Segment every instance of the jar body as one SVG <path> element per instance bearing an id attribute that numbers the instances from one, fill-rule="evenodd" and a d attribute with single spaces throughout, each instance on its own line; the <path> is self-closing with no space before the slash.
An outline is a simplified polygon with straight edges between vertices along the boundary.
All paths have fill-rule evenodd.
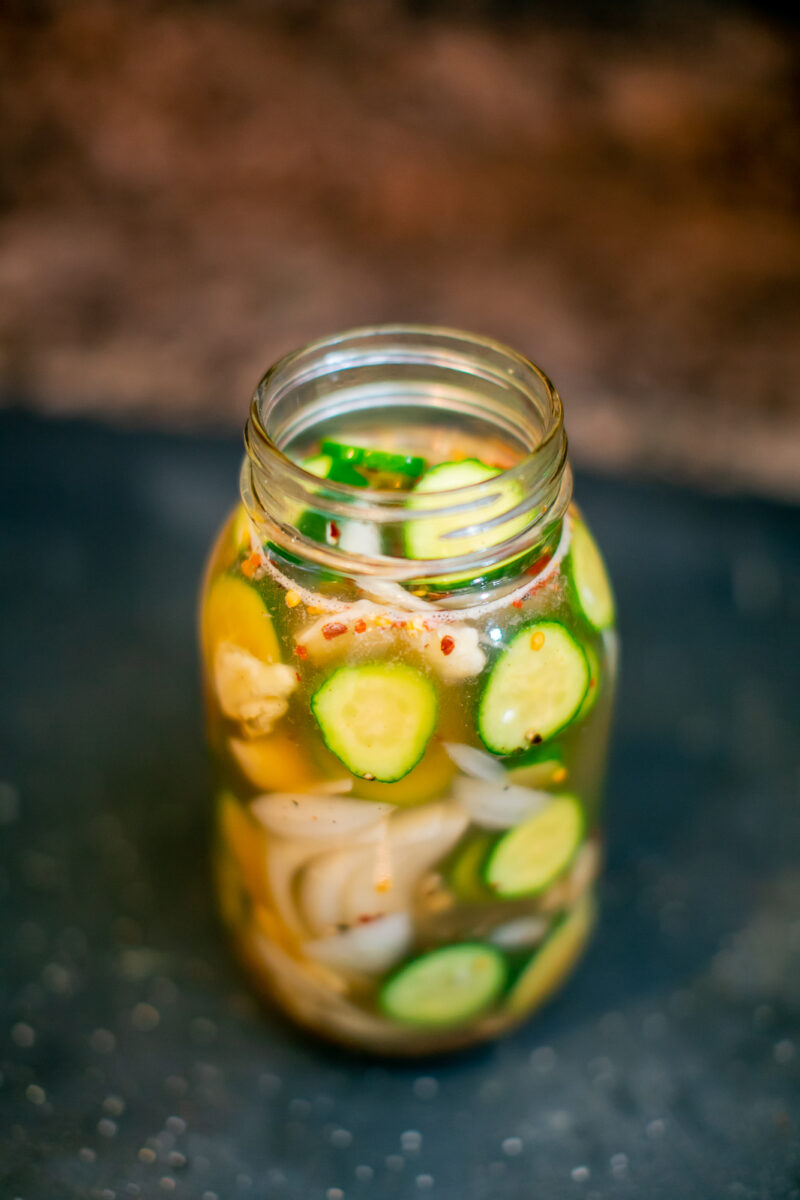
<path id="1" fill-rule="evenodd" d="M 595 919 L 594 893 L 602 857 L 601 796 L 617 657 L 611 595 L 600 555 L 578 510 L 573 506 L 547 529 L 544 553 L 511 572 L 499 594 L 478 593 L 454 610 L 410 590 L 406 609 L 395 583 L 382 592 L 380 577 L 360 581 L 292 576 L 291 564 L 239 506 L 223 528 L 212 553 L 202 595 L 202 641 L 209 736 L 217 772 L 215 866 L 221 910 L 237 950 L 258 989 L 279 1002 L 298 1022 L 327 1037 L 381 1053 L 427 1053 L 480 1041 L 509 1030 L 552 996 L 580 958 Z M 366 710 L 385 726 L 384 688 L 398 688 L 396 744 L 382 727 L 383 755 L 394 756 L 409 721 L 421 734 L 415 762 L 394 765 L 383 777 L 353 759 L 352 737 L 358 736 L 359 753 L 371 754 L 371 731 L 349 726 L 366 718 L 351 690 L 368 679 L 375 692 Z M 515 707 L 547 700 L 531 717 L 535 729 Z"/>

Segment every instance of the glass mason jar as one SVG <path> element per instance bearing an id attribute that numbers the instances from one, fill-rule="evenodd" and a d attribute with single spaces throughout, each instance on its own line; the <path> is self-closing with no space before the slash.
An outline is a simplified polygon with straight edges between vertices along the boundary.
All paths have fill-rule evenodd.
<path id="1" fill-rule="evenodd" d="M 515 352 L 490 340 L 439 328 L 386 326 L 354 331 L 320 341 L 282 359 L 264 376 L 251 403 L 239 506 L 224 525 L 211 556 L 202 595 L 202 638 L 209 735 L 217 770 L 215 865 L 222 913 L 253 982 L 304 1025 L 332 1039 L 385 1053 L 426 1053 L 488 1039 L 516 1025 L 549 998 L 575 967 L 592 929 L 602 849 L 600 803 L 616 662 L 613 598 L 599 551 L 572 498 L 560 398 L 543 372 Z"/>

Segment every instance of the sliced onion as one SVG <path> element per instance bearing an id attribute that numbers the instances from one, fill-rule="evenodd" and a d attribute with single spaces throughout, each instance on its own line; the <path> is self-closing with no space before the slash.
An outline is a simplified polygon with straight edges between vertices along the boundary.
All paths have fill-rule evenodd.
<path id="1" fill-rule="evenodd" d="M 548 793 L 511 785 L 499 786 L 474 779 L 461 778 L 456 781 L 453 791 L 454 797 L 476 824 L 489 829 L 505 829 L 513 827 L 544 808 L 554 798 Z"/>
<path id="2" fill-rule="evenodd" d="M 536 944 L 543 938 L 549 926 L 549 922 L 542 916 L 531 916 L 515 919 L 496 928 L 489 937 L 489 941 L 503 948 L 512 949 Z"/>
<path id="3" fill-rule="evenodd" d="M 602 635 L 603 644 L 606 657 L 607 668 L 613 675 L 617 670 L 619 654 L 619 641 L 617 633 L 614 629 L 605 629 Z"/>
<path id="4" fill-rule="evenodd" d="M 504 767 L 488 753 L 476 747 L 461 743 L 444 742 L 443 746 L 449 757 L 460 770 L 470 777 L 488 782 L 494 782 L 501 783 L 506 781 L 507 775 Z"/>
<path id="5" fill-rule="evenodd" d="M 360 838 L 371 835 L 379 836 L 379 825 L 394 809 L 393 805 L 326 795 L 275 793 L 258 797 L 251 805 L 251 812 L 268 831 L 281 837 L 325 839 L 332 838 Z"/>
<path id="6" fill-rule="evenodd" d="M 454 847 L 469 821 L 463 811 L 451 802 L 439 802 L 414 809 L 397 810 L 384 825 L 384 837 L 366 844 L 352 846 L 320 855 L 308 863 L 302 874 L 299 891 L 300 909 L 311 931 L 319 936 L 340 925 L 356 925 L 361 919 L 409 910 L 418 879 Z"/>
<path id="7" fill-rule="evenodd" d="M 577 855 L 570 871 L 568 879 L 568 903 L 576 903 L 596 880 L 600 872 L 601 860 L 601 853 L 599 845 L 596 841 L 591 840 L 584 843 Z"/>
<path id="8" fill-rule="evenodd" d="M 326 843 L 309 839 L 298 841 L 276 838 L 269 839 L 266 851 L 266 866 L 269 891 L 278 915 L 292 932 L 302 935 L 305 931 L 304 925 L 297 910 L 293 894 L 293 884 L 297 871 L 314 857 L 325 849 Z"/>
<path id="9" fill-rule="evenodd" d="M 347 880 L 342 899 L 342 919 L 348 924 L 356 922 L 362 915 L 402 911 L 411 907 L 415 889 L 421 877 L 451 850 L 463 833 L 468 823 L 465 814 L 452 802 L 440 802 L 415 809 L 400 811 L 388 822 L 387 844 L 370 847 L 366 860 L 361 860 L 358 868 Z"/>
<path id="10" fill-rule="evenodd" d="M 389 824 L 392 845 L 434 844 L 442 841 L 457 840 L 466 826 L 464 816 L 457 805 L 450 800 L 444 800 L 430 803 L 414 808 L 396 810 Z"/>
<path id="11" fill-rule="evenodd" d="M 263 964 L 275 989 L 282 995 L 288 1008 L 317 1027 L 329 1028 L 366 1045 L 404 1043 L 408 1036 L 408 1029 L 389 1019 L 367 1012 L 353 1004 L 346 996 L 347 982 L 322 963 L 299 962 L 275 944 L 270 942 L 257 930 L 253 929 L 248 937 L 251 951 Z"/>
<path id="12" fill-rule="evenodd" d="M 306 992 L 325 1000 L 346 990 L 347 984 L 334 972 L 322 964 L 308 963 L 293 958 L 281 947 L 256 930 L 252 930 L 252 945 L 268 969 L 272 973 L 293 992 Z"/>
<path id="13" fill-rule="evenodd" d="M 356 576 L 354 581 L 365 595 L 381 604 L 390 605 L 400 610 L 426 611 L 431 612 L 437 611 L 437 606 L 413 594 L 394 581 L 373 578 L 368 576 Z"/>
<path id="14" fill-rule="evenodd" d="M 368 869 L 374 858 L 367 846 L 352 846 L 316 855 L 307 865 L 303 871 L 299 886 L 299 901 L 301 912 L 306 924 L 313 934 L 320 936 L 329 933 L 340 925 L 351 924 L 345 919 L 343 898 L 348 880 L 355 874 Z M 375 915 L 366 908 L 360 915 Z"/>
<path id="15" fill-rule="evenodd" d="M 389 969 L 407 953 L 411 944 L 413 932 L 411 919 L 407 912 L 396 912 L 356 926 L 327 938 L 306 942 L 303 948 L 306 954 L 331 968 L 368 974 L 379 974 Z"/>
<path id="16" fill-rule="evenodd" d="M 338 546 L 348 554 L 369 557 L 378 556 L 381 552 L 381 540 L 379 528 L 372 524 L 351 519 L 343 520 Z"/>
<path id="17" fill-rule="evenodd" d="M 354 782 L 352 777 L 343 777 L 338 779 L 333 779 L 325 781 L 321 781 L 317 784 L 318 790 L 326 795 L 344 795 L 352 791 Z"/>

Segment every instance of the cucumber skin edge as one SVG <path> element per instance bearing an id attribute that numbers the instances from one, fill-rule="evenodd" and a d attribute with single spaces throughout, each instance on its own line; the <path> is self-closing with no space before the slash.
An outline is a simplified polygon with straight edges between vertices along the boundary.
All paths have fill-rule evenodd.
<path id="1" fill-rule="evenodd" d="M 539 887 L 531 891 L 515 892 L 501 892 L 488 881 L 488 874 L 492 860 L 504 841 L 521 826 L 513 827 L 502 836 L 488 854 L 483 869 L 483 882 L 494 898 L 500 900 L 534 899 L 542 895 L 563 875 L 569 871 L 586 839 L 587 828 L 586 817 L 583 806 L 575 795 L 571 793 L 564 793 L 570 795 L 579 812 L 580 818 L 580 825 L 575 847 L 571 856 L 558 873 L 548 878 L 546 882 Z"/>
<path id="2" fill-rule="evenodd" d="M 380 1010 L 391 1019 L 417 1028 L 442 1029 L 455 1026 L 474 1019 L 482 1015 L 508 992 L 510 972 L 509 964 L 506 955 L 497 947 L 485 942 L 467 941 L 452 944 L 412 956 L 390 973 L 381 986 L 377 999 Z M 447 955 L 451 951 L 460 950 L 466 947 L 473 947 L 485 953 L 489 952 L 498 970 L 498 984 L 494 995 L 484 1004 L 454 1021 L 416 1021 L 413 1017 L 399 1016 L 386 1002 L 386 993 L 393 982 L 416 963 L 431 956 Z"/>
<path id="3" fill-rule="evenodd" d="M 330 683 L 341 671 L 353 669 L 352 664 L 342 664 L 333 671 L 320 685 L 312 695 L 309 704 L 310 709 L 319 729 L 322 740 L 327 749 L 331 752 L 350 774 L 361 779 L 365 778 L 364 774 L 354 770 L 345 762 L 329 742 L 322 724 L 317 714 L 315 701 L 320 691 Z M 389 783 L 398 782 L 406 777 L 421 761 L 425 754 L 438 722 L 439 712 L 439 697 L 435 689 L 426 676 L 420 675 L 430 686 L 433 704 L 433 712 L 432 729 L 425 742 L 419 756 L 406 771 L 390 778 L 381 778 L 375 775 L 374 782 Z M 375 665 L 367 663 L 363 666 Z M 368 799 L 364 803 L 371 803 Z"/>
<path id="4" fill-rule="evenodd" d="M 523 765 L 515 760 L 534 747 L 523 746 L 511 751 L 497 750 L 485 740 L 482 730 L 482 712 L 486 694 L 495 668 L 503 656 L 510 650 L 517 638 L 526 632 L 545 625 L 555 626 L 563 630 L 581 653 L 586 664 L 587 671 L 585 688 L 574 710 L 562 724 L 552 731 L 537 744 L 537 749 L 546 746 L 551 739 L 563 733 L 576 717 L 588 693 L 591 676 L 591 666 L 584 648 L 562 622 L 547 618 L 534 621 L 520 627 L 511 642 L 500 653 L 488 673 L 477 704 L 477 712 L 476 727 L 478 735 L 485 748 L 498 758 L 507 758 L 513 761 L 508 765 Z"/>
<path id="5" fill-rule="evenodd" d="M 575 564 L 571 549 L 565 564 L 569 590 L 574 602 L 575 607 L 588 627 L 595 633 L 602 633 L 608 629 L 613 629 L 616 624 L 616 598 L 605 568 L 605 562 L 591 531 L 585 523 L 581 522 L 583 530 L 593 541 L 602 561 L 611 597 L 612 606 L 610 620 L 605 624 L 599 625 L 591 620 L 583 605 L 575 575 Z"/>

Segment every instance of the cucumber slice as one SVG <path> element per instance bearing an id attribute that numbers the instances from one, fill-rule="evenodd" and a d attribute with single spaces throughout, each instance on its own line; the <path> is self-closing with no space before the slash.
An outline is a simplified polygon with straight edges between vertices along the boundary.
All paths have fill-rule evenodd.
<path id="1" fill-rule="evenodd" d="M 358 779 L 353 784 L 353 796 L 374 802 L 383 802 L 406 807 L 414 807 L 443 796 L 446 792 L 454 773 L 453 765 L 438 741 L 431 741 L 420 761 L 402 780 L 388 783 Z"/>
<path id="2" fill-rule="evenodd" d="M 447 883 L 458 899 L 468 903 L 479 903 L 491 898 L 483 878 L 483 868 L 492 839 L 489 834 L 480 834 L 457 851 L 453 860 L 446 872 Z"/>
<path id="3" fill-rule="evenodd" d="M 542 790 L 563 785 L 567 779 L 569 774 L 562 749 L 558 744 L 546 743 L 509 760 L 508 765 L 508 777 L 510 782 L 517 786 L 526 787 L 536 790 Z M 584 700 L 580 713 L 588 701 Z"/>
<path id="4" fill-rule="evenodd" d="M 446 536 L 474 522 L 483 526 L 494 518 L 500 517 L 518 504 L 522 497 L 522 490 L 516 482 L 500 481 L 497 485 L 497 496 L 491 503 L 483 505 L 472 514 L 463 513 L 440 518 L 420 518 L 407 523 L 405 535 L 407 557 L 421 560 L 461 556 L 505 541 L 525 527 L 528 517 L 521 516 L 467 536 Z M 502 474 L 501 469 L 491 467 L 474 458 L 459 462 L 443 463 L 427 471 L 415 486 L 408 505 L 412 508 L 421 506 L 418 501 L 415 506 L 414 496 L 448 491 L 480 483 Z M 448 498 L 444 496 L 441 507 L 448 505 Z M 455 585 L 459 580 L 449 581 Z"/>
<path id="5" fill-rule="evenodd" d="M 502 954 L 493 946 L 477 943 L 462 943 L 433 951 L 414 960 L 401 969 L 386 983 L 380 996 L 380 1006 L 387 1015 L 405 1024 L 431 1028 L 451 1027 L 478 1016 L 490 1006 L 502 990 L 506 980 L 507 968 Z"/>
<path id="6" fill-rule="evenodd" d="M 302 460 L 300 464 L 305 470 L 319 478 L 356 487 L 367 487 L 367 480 L 348 462 L 327 454 L 320 454 Z"/>
<path id="7" fill-rule="evenodd" d="M 321 444 L 322 454 L 331 456 L 340 462 L 360 466 L 365 469 L 388 474 L 398 473 L 415 478 L 423 474 L 426 467 L 426 461 L 420 456 L 404 455 L 368 447 L 360 447 L 338 442 L 331 439 L 324 439 Z"/>
<path id="8" fill-rule="evenodd" d="M 230 642 L 265 663 L 280 662 L 280 649 L 271 616 L 262 597 L 255 587 L 237 575 L 227 574 L 216 578 L 209 588 L 204 598 L 201 621 L 203 642 L 207 662 L 213 662 L 218 646 L 224 642 Z"/>
<path id="9" fill-rule="evenodd" d="M 523 969 L 508 996 L 507 1004 L 510 1011 L 521 1015 L 542 1004 L 562 985 L 585 947 L 595 921 L 595 906 L 593 898 L 585 893 L 565 918 L 557 924 L 552 932 Z"/>
<path id="10" fill-rule="evenodd" d="M 380 662 L 359 666 L 345 666 L 333 673 L 312 697 L 311 706 L 326 745 L 352 773 L 363 778 L 391 782 L 404 778 L 420 760 L 436 725 L 437 703 L 435 690 L 427 678 L 406 664 L 392 662 Z"/>
<path id="11" fill-rule="evenodd" d="M 597 700 L 600 688 L 600 666 L 597 654 L 591 646 L 585 645 L 584 649 L 590 669 L 590 678 L 585 697 L 576 715 L 576 721 L 581 721 L 591 712 Z"/>
<path id="12" fill-rule="evenodd" d="M 319 478 L 362 488 L 367 486 L 367 481 L 350 464 L 327 455 L 322 454 L 300 460 L 300 467 Z M 298 532 L 309 539 L 324 544 L 328 539 L 330 522 L 322 512 L 312 508 L 302 510 L 296 519 Z M 347 535 L 347 525 L 351 523 L 342 520 L 340 537 Z"/>
<path id="13" fill-rule="evenodd" d="M 562 624 L 542 619 L 524 626 L 497 660 L 490 674 L 479 704 L 478 731 L 488 750 L 501 755 L 515 754 L 550 737 L 565 727 L 578 711 L 588 688 L 589 668 L 584 650 Z"/>
<path id="14" fill-rule="evenodd" d="M 577 851 L 584 833 L 584 818 L 580 804 L 574 795 L 566 794 L 555 797 L 543 811 L 536 813 L 504 835 L 497 844 L 486 865 L 486 882 L 496 895 L 506 898 L 518 898 L 538 895 L 547 889 L 569 866 Z"/>
<path id="15" fill-rule="evenodd" d="M 601 630 L 613 625 L 615 614 L 614 600 L 606 570 L 599 550 L 592 536 L 585 525 L 576 521 L 573 527 L 569 556 L 570 572 L 579 606 L 587 620 L 594 628 Z"/>

